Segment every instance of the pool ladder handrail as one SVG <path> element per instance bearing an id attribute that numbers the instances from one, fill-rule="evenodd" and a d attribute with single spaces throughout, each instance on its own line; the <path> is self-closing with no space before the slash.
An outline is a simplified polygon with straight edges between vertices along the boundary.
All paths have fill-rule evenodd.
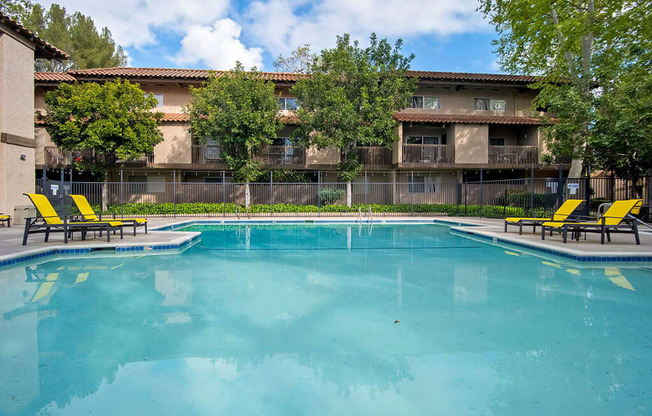
<path id="1" fill-rule="evenodd" d="M 370 223 L 374 224 L 373 223 L 373 215 L 372 208 L 370 207 L 368 207 L 368 215 L 370 219 Z"/>
<path id="2" fill-rule="evenodd" d="M 240 219 L 239 212 L 239 207 L 240 206 L 236 205 L 235 210 L 235 212 L 237 219 Z"/>
<path id="3" fill-rule="evenodd" d="M 362 220 L 361 207 L 359 207 L 358 218 L 357 222 L 362 223 Z"/>

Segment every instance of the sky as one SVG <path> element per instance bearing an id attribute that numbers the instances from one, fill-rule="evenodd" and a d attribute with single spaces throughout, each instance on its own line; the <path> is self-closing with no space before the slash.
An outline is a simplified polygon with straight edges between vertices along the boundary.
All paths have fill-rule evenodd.
<path id="1" fill-rule="evenodd" d="M 287 55 L 298 46 L 308 43 L 314 52 L 334 46 L 337 35 L 347 33 L 365 45 L 372 32 L 393 42 L 399 38 L 403 38 L 405 54 L 414 53 L 413 69 L 421 70 L 500 73 L 491 42 L 496 33 L 477 10 L 477 0 L 259 0 L 252 1 L 234 0 L 56 0 L 70 12 L 79 11 L 93 18 L 97 27 L 108 27 L 117 43 L 124 47 L 129 57 L 129 66 L 142 67 L 229 69 L 239 60 L 247 67 L 256 66 L 259 70 L 274 71 L 273 61 L 279 54 Z M 52 2 L 40 1 L 46 8 Z"/>

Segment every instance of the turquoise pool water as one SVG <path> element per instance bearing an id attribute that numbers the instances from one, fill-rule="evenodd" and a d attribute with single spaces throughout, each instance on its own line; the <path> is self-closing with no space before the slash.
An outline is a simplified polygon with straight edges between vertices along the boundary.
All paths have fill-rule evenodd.
<path id="1" fill-rule="evenodd" d="M 543 415 L 644 415 L 652 413 L 652 269 L 640 266 L 568 263 L 451 235 L 448 226 L 420 225 L 361 225 L 194 226 L 187 229 L 202 230 L 202 241 L 180 254 L 81 256 L 0 270 L 0 415 Z"/>

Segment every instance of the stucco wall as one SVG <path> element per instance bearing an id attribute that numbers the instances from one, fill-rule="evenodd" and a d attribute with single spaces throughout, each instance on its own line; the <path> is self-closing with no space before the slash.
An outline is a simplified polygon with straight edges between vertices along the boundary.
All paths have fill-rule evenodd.
<path id="1" fill-rule="evenodd" d="M 488 161 L 488 125 L 484 124 L 457 124 L 454 128 L 455 158 L 455 163 L 467 163 L 486 164 Z"/>
<path id="2" fill-rule="evenodd" d="M 167 123 L 159 126 L 159 130 L 163 133 L 164 141 L 155 146 L 154 151 L 154 163 L 191 163 L 191 159 L 192 139 L 186 123 Z"/>
<path id="3" fill-rule="evenodd" d="M 34 51 L 29 47 L 4 33 L 0 38 L 0 132 L 19 137 L 20 139 L 34 140 L 34 84 L 33 73 Z M 13 215 L 15 206 L 29 203 L 22 193 L 34 191 L 35 172 L 34 167 L 34 148 L 4 143 L 0 143 L 0 211 Z M 20 159 L 24 154 L 25 160 Z"/>

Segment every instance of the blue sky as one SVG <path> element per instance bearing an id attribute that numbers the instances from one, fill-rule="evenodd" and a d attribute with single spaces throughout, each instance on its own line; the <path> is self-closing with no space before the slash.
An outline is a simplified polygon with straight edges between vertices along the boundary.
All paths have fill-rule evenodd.
<path id="1" fill-rule="evenodd" d="M 403 38 L 405 53 L 415 53 L 413 69 L 470 72 L 499 72 L 491 41 L 494 31 L 476 10 L 477 0 L 266 0 L 246 1 L 224 0 L 106 0 L 58 0 L 69 12 L 78 11 L 91 16 L 98 26 L 106 26 L 112 31 L 114 39 L 126 48 L 130 61 L 130 66 L 228 69 L 238 60 L 249 66 L 255 66 L 273 72 L 273 59 L 279 54 L 287 54 L 302 43 L 309 43 L 314 51 L 333 46 L 337 34 L 349 33 L 364 44 L 372 31 L 393 41 L 399 37 Z"/>

